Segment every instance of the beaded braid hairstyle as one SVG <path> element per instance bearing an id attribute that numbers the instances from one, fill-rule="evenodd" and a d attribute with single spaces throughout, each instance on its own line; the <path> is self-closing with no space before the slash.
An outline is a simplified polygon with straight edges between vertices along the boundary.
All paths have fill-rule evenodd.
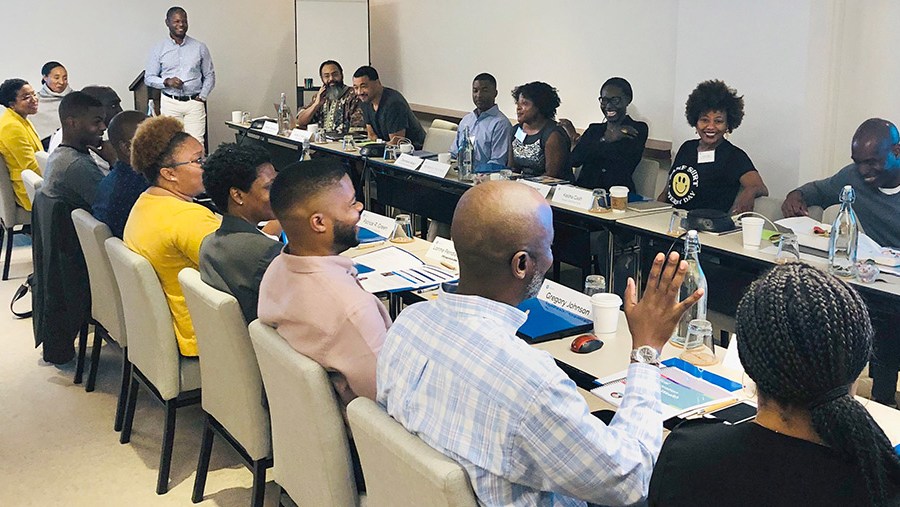
<path id="1" fill-rule="evenodd" d="M 824 442 L 860 471 L 869 492 L 871 505 L 883 505 L 895 498 L 900 487 L 900 461 L 888 439 L 863 406 L 848 394 L 847 387 L 857 378 L 870 356 L 873 332 L 866 306 L 858 293 L 844 282 L 822 271 L 801 263 L 791 263 L 776 267 L 752 284 L 738 305 L 736 320 L 739 353 L 747 374 L 755 381 L 761 394 L 781 404 L 809 409 L 814 430 Z"/>

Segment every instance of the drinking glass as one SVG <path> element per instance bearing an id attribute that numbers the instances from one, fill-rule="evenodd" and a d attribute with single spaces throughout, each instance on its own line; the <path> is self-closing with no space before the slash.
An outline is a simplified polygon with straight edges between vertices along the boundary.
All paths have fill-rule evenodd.
<path id="1" fill-rule="evenodd" d="M 585 278 L 584 287 L 584 294 L 591 296 L 597 293 L 606 293 L 606 281 L 603 275 L 589 275 Z"/>
<path id="2" fill-rule="evenodd" d="M 597 213 L 601 213 L 610 211 L 609 206 L 608 195 L 606 189 L 598 188 L 593 190 L 592 194 L 593 198 L 592 207 L 589 212 Z"/>
<path id="3" fill-rule="evenodd" d="M 395 218 L 395 228 L 390 239 L 391 242 L 398 243 L 409 243 L 414 241 L 414 238 L 412 230 L 411 218 L 409 214 L 398 214 Z"/>
<path id="4" fill-rule="evenodd" d="M 500 180 L 510 180 L 512 179 L 513 171 L 510 169 L 503 169 L 499 171 Z"/>
<path id="5" fill-rule="evenodd" d="M 782 233 L 779 239 L 778 246 L 778 251 L 775 257 L 775 264 L 784 264 L 790 262 L 800 262 L 800 255 L 799 242 L 796 234 L 790 233 Z"/>
<path id="6" fill-rule="evenodd" d="M 667 235 L 677 237 L 685 233 L 685 226 L 687 218 L 687 211 L 683 210 L 674 210 L 671 215 L 667 232 Z"/>
<path id="7" fill-rule="evenodd" d="M 348 134 L 343 137 L 342 146 L 343 151 L 355 151 L 356 147 L 353 136 Z"/>
<path id="8" fill-rule="evenodd" d="M 703 319 L 694 319 L 689 322 L 687 335 L 684 345 L 684 351 L 681 353 L 680 358 L 696 366 L 708 366 L 716 363 L 715 348 L 711 323 Z"/>

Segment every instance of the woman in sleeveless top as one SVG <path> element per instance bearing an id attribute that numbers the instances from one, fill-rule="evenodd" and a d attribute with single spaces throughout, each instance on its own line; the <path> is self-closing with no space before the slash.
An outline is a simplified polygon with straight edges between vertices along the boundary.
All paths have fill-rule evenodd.
<path id="1" fill-rule="evenodd" d="M 511 94 L 516 101 L 516 112 L 518 124 L 514 129 L 508 164 L 513 170 L 525 176 L 538 176 L 543 175 L 573 181 L 573 175 L 569 161 L 570 141 L 568 136 L 555 120 L 556 111 L 561 102 L 556 89 L 543 82 L 532 82 L 516 87 Z"/>

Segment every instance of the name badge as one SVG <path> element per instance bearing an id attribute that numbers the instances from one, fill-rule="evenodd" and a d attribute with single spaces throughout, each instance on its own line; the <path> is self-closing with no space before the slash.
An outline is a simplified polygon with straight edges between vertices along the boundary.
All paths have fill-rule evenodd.
<path id="1" fill-rule="evenodd" d="M 540 193 L 542 197 L 546 199 L 551 189 L 550 185 L 546 185 L 530 181 L 523 179 L 519 179 L 515 181 L 517 181 L 533 188 Z"/>
<path id="2" fill-rule="evenodd" d="M 261 131 L 266 134 L 277 135 L 278 133 L 278 124 L 274 122 L 266 121 L 263 125 Z"/>
<path id="3" fill-rule="evenodd" d="M 593 309 L 590 297 L 577 291 L 552 281 L 545 279 L 536 297 L 540 300 L 545 301 L 560 308 L 588 319 L 593 319 Z"/>
<path id="4" fill-rule="evenodd" d="M 450 169 L 450 164 L 446 163 L 442 163 L 434 160 L 426 159 L 419 170 L 419 172 L 441 178 L 445 178 Z"/>
<path id="5" fill-rule="evenodd" d="M 524 143 L 525 137 L 526 139 L 526 134 L 522 128 L 518 127 L 516 132 L 515 134 L 515 138 L 519 141 Z"/>
<path id="6" fill-rule="evenodd" d="M 558 185 L 555 189 L 552 202 L 566 205 L 587 211 L 592 208 L 593 195 L 592 191 L 574 186 L 564 185 Z"/>
<path id="7" fill-rule="evenodd" d="M 389 217 L 374 213 L 364 209 L 361 214 L 360 219 L 357 225 L 362 228 L 369 230 L 385 238 L 389 238 L 393 232 L 395 227 L 395 220 Z"/>
<path id="8" fill-rule="evenodd" d="M 710 151 L 702 151 L 698 152 L 698 158 L 697 156 L 698 163 L 711 163 L 715 161 L 715 149 Z"/>
<path id="9" fill-rule="evenodd" d="M 403 168 L 412 170 L 416 170 L 422 163 L 424 159 L 407 154 L 401 154 L 398 158 L 394 163 L 395 166 Z"/>

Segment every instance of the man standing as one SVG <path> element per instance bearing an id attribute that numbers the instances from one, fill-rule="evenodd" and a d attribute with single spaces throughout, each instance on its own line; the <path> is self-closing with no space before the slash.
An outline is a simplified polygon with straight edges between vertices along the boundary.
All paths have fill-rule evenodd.
<path id="1" fill-rule="evenodd" d="M 116 152 L 118 159 L 112 166 L 110 171 L 99 184 L 92 211 L 94 216 L 109 227 L 112 234 L 121 239 L 128 216 L 140 194 L 148 188 L 149 184 L 144 176 L 136 172 L 130 165 L 131 142 L 138 125 L 148 117 L 139 111 L 125 111 L 118 114 L 110 121 L 108 131 L 110 144 Z"/>
<path id="2" fill-rule="evenodd" d="M 656 256 L 642 301 L 637 303 L 635 283 L 629 278 L 624 305 L 634 348 L 623 401 L 609 427 L 592 415 L 574 383 L 558 368 L 549 354 L 532 347 L 514 335 L 528 317 L 515 306 L 537 292 L 552 262 L 553 214 L 548 202 L 532 189 L 514 182 L 496 181 L 473 187 L 461 197 L 453 218 L 452 231 L 461 270 L 457 293 L 441 293 L 437 300 L 414 304 L 403 311 L 389 331 L 377 363 L 377 401 L 408 430 L 465 468 L 480 505 L 555 505 L 584 506 L 586 501 L 603 504 L 632 505 L 646 498 L 653 465 L 662 443 L 659 354 L 683 312 L 701 297 L 700 290 L 680 303 L 675 298 L 688 267 L 674 252 L 666 262 L 662 253 Z"/>
<path id="3" fill-rule="evenodd" d="M 416 149 L 421 149 L 425 136 L 425 132 L 406 100 L 397 90 L 381 86 L 377 70 L 370 66 L 362 66 L 353 75 L 353 87 L 361 103 L 361 107 L 369 139 L 373 140 L 381 139 L 395 145 L 399 139 L 405 138 L 410 140 Z"/>
<path id="4" fill-rule="evenodd" d="M 173 116 L 183 121 L 185 130 L 203 144 L 206 131 L 206 102 L 215 85 L 215 73 L 210 53 L 205 44 L 188 36 L 188 20 L 186 11 L 180 7 L 172 7 L 167 12 L 165 23 L 169 30 L 169 37 L 154 46 L 149 57 L 145 72 L 145 83 L 151 87 L 161 89 L 160 111 L 162 115 Z"/>
<path id="5" fill-rule="evenodd" d="M 512 126 L 509 120 L 499 109 L 495 101 L 498 93 L 496 80 L 491 74 L 481 73 L 474 78 L 472 86 L 472 97 L 476 109 L 465 116 L 459 125 L 456 139 L 450 149 L 450 153 L 456 158 L 463 142 L 462 138 L 468 129 L 468 135 L 474 139 L 474 159 L 475 165 L 490 163 L 498 164 L 502 166 L 506 166 L 511 139 Z"/>
<path id="6" fill-rule="evenodd" d="M 359 105 L 359 100 L 354 89 L 344 84 L 342 67 L 337 61 L 329 60 L 320 64 L 319 73 L 323 84 L 311 103 L 299 111 L 297 117 L 297 124 L 299 128 L 306 128 L 310 123 L 314 123 L 326 132 L 334 132 L 347 133 L 352 127 L 365 128 L 365 123 Z"/>
<path id="7" fill-rule="evenodd" d="M 284 229 L 288 242 L 281 254 L 272 261 L 262 279 L 259 289 L 258 317 L 263 322 L 276 328 L 281 336 L 296 350 L 321 364 L 328 372 L 339 398 L 345 405 L 357 396 L 375 398 L 375 363 L 390 322 L 386 308 L 378 298 L 362 289 L 356 278 L 357 271 L 352 260 L 338 254 L 357 245 L 358 222 L 362 207 L 356 196 L 352 182 L 340 163 L 331 159 L 318 159 L 299 163 L 281 170 L 272 185 L 270 192 L 271 208 Z"/>
<path id="8" fill-rule="evenodd" d="M 790 192 L 782 204 L 782 212 L 786 217 L 807 215 L 807 205 L 826 207 L 839 203 L 842 186 L 850 185 L 854 188 L 856 195 L 853 208 L 865 233 L 882 246 L 900 248 L 900 134 L 897 127 L 889 121 L 872 117 L 861 124 L 854 135 L 851 144 L 852 163 L 828 178 L 808 183 Z M 869 310 L 875 330 L 873 358 L 870 364 L 870 374 L 873 380 L 872 396 L 876 401 L 889 406 L 896 406 L 896 388 L 900 363 L 900 341 L 897 337 L 897 330 L 900 325 L 900 315 L 895 308 L 885 308 L 870 302 Z"/>

